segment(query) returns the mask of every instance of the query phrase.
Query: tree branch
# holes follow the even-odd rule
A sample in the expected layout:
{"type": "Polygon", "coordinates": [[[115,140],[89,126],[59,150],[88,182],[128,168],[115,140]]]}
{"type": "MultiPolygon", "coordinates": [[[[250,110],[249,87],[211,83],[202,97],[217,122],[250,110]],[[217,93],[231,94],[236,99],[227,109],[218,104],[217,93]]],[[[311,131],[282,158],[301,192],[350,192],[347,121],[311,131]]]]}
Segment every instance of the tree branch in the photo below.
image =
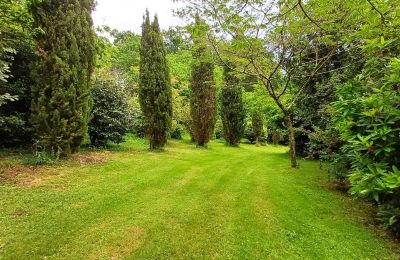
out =
{"type": "Polygon", "coordinates": [[[321,26],[312,18],[311,18],[305,10],[302,4],[301,0],[298,0],[298,5],[300,8],[302,12],[310,22],[314,24],[319,28],[324,31],[326,32],[328,31],[321,26]]]}
{"type": "Polygon", "coordinates": [[[372,0],[367,0],[367,2],[371,5],[372,9],[376,11],[380,16],[383,24],[386,26],[386,19],[382,12],[370,1],[372,0]]]}

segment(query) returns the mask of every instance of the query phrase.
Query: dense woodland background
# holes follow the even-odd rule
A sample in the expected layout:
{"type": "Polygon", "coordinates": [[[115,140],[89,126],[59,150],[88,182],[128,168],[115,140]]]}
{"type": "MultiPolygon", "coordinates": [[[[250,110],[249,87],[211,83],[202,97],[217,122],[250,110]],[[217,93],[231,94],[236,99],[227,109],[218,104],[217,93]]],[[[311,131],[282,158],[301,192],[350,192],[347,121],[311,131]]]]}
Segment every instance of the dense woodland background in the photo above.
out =
{"type": "Polygon", "coordinates": [[[90,15],[95,5],[92,0],[16,0],[12,1],[0,0],[0,7],[0,146],[4,148],[21,148],[33,151],[36,164],[51,162],[79,151],[82,146],[106,147],[109,142],[121,143],[127,133],[150,139],[150,148],[161,149],[169,138],[180,139],[187,135],[199,146],[206,146],[211,139],[224,139],[228,145],[237,146],[241,141],[259,144],[289,145],[293,168],[302,167],[296,157],[320,160],[327,163],[331,179],[342,189],[347,190],[352,194],[377,202],[379,219],[397,235],[400,230],[400,7],[398,0],[332,1],[310,0],[265,1],[251,0],[187,0],[185,8],[176,13],[188,21],[188,25],[160,31],[158,21],[147,12],[144,19],[142,36],[128,31],[119,31],[108,27],[94,28],[90,15]]]}

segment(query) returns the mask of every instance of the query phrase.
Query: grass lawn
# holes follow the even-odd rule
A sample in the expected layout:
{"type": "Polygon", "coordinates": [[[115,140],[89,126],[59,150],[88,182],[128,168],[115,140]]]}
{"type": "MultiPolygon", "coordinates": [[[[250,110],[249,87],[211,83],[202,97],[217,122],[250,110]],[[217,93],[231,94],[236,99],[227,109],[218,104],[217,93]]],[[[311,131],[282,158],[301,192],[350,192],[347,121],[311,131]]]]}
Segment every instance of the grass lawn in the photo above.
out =
{"type": "Polygon", "coordinates": [[[364,203],[350,198],[328,188],[326,173],[319,169],[319,162],[301,161],[301,170],[289,169],[289,158],[284,147],[258,147],[243,144],[240,148],[229,148],[218,142],[212,143],[209,149],[198,149],[186,142],[170,142],[165,152],[149,152],[144,141],[131,139],[118,150],[110,152],[86,152],[61,165],[33,169],[26,166],[17,166],[21,156],[4,156],[0,161],[3,179],[0,185],[0,259],[87,259],[131,258],[136,259],[185,258],[284,259],[400,259],[399,247],[380,230],[371,225],[371,209],[364,203]],[[6,174],[16,175],[12,178],[4,180],[6,174]]]}

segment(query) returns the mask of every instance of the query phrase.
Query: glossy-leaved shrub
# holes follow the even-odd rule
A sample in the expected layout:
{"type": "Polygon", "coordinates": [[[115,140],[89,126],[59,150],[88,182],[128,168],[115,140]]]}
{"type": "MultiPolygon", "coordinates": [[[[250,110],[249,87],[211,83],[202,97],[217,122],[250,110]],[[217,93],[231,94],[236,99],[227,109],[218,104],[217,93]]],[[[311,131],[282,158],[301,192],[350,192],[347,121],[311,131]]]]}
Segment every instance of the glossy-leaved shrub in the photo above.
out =
{"type": "Polygon", "coordinates": [[[123,87],[119,85],[114,81],[109,79],[96,79],[93,85],[92,93],[93,105],[90,122],[89,123],[89,131],[90,141],[93,146],[100,147],[106,146],[108,142],[119,143],[124,142],[124,136],[130,129],[132,118],[130,108],[128,104],[127,94],[123,87]]]}
{"type": "Polygon", "coordinates": [[[338,89],[339,100],[332,105],[335,111],[335,123],[340,132],[342,138],[346,143],[346,155],[351,163],[351,167],[349,179],[351,186],[350,192],[355,195],[368,198],[377,202],[379,208],[378,215],[385,225],[399,235],[400,231],[400,97],[400,60],[396,57],[400,54],[399,39],[399,34],[394,39],[386,41],[383,37],[379,40],[369,40],[364,47],[365,56],[368,57],[366,64],[361,74],[338,89]]]}

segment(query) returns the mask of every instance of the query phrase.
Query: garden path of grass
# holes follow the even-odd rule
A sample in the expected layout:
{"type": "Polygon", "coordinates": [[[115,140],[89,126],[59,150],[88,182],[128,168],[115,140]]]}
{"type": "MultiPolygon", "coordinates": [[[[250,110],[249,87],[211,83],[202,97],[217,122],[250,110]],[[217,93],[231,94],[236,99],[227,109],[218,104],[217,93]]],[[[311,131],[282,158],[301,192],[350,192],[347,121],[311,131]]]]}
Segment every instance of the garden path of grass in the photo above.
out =
{"type": "MultiPolygon", "coordinates": [[[[180,259],[196,258],[243,259],[400,259],[399,247],[382,232],[368,224],[372,214],[365,203],[355,200],[328,188],[326,172],[320,169],[318,162],[302,161],[300,170],[290,169],[287,148],[270,146],[258,147],[244,144],[239,148],[229,148],[218,142],[213,142],[208,149],[199,149],[185,142],[170,142],[165,152],[154,153],[147,150],[144,141],[129,139],[121,148],[109,153],[99,152],[90,153],[85,157],[62,165],[40,168],[18,176],[13,180],[0,183],[0,259],[108,259],[112,258],[151,259],[173,258],[180,259]]],[[[3,168],[7,161],[19,160],[17,156],[2,158],[3,168]]]]}

